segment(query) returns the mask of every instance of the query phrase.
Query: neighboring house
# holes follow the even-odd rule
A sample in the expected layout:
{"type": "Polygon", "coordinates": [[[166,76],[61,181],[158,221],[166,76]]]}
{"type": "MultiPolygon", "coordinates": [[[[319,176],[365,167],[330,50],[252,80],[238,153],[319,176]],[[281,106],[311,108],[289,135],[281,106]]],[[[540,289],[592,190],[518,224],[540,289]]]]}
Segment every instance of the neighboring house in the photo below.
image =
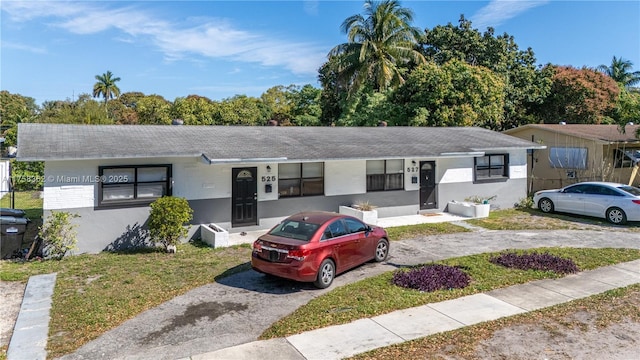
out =
{"type": "MultiPolygon", "coordinates": [[[[505,131],[503,133],[540,144],[546,145],[546,149],[536,150],[531,151],[528,158],[529,188],[531,193],[543,189],[559,188],[576,182],[592,180],[628,183],[631,177],[633,166],[640,161],[640,140],[634,136],[640,126],[628,124],[625,128],[625,133],[621,132],[618,125],[551,124],[530,124],[505,131]]],[[[640,177],[636,176],[633,183],[636,187],[640,183],[640,177]]]]}
{"type": "MultiPolygon", "coordinates": [[[[363,128],[343,127],[155,126],[22,124],[18,128],[18,161],[45,161],[44,210],[45,216],[53,210],[71,211],[80,215],[78,219],[79,252],[93,252],[142,244],[146,242],[145,223],[148,217],[150,202],[164,194],[186,198],[194,211],[193,224],[215,224],[233,233],[271,228],[287,215],[305,210],[338,211],[339,206],[367,201],[376,206],[380,217],[443,211],[451,200],[461,201],[470,196],[498,196],[491,203],[498,207],[510,207],[526,196],[527,174],[527,150],[544,148],[534,143],[481,128],[372,127],[363,128]]],[[[193,226],[191,236],[197,236],[198,226],[193,226]]]]}

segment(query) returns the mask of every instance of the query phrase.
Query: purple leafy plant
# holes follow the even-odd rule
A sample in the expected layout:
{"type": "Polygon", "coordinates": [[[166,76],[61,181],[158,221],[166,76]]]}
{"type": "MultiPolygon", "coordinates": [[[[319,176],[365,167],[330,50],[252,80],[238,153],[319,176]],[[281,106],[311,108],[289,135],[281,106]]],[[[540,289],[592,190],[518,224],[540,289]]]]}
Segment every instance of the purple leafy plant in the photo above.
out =
{"type": "Polygon", "coordinates": [[[392,281],[395,285],[427,292],[431,292],[442,289],[463,288],[469,285],[470,281],[470,277],[463,271],[456,267],[437,264],[433,264],[407,270],[400,270],[394,273],[392,281]]]}
{"type": "Polygon", "coordinates": [[[542,253],[534,252],[526,254],[518,254],[511,251],[507,251],[491,258],[490,261],[495,264],[501,265],[510,268],[515,268],[523,270],[529,270],[552,271],[558,273],[565,274],[578,272],[579,269],[573,260],[552,255],[548,253],[542,253]]]}

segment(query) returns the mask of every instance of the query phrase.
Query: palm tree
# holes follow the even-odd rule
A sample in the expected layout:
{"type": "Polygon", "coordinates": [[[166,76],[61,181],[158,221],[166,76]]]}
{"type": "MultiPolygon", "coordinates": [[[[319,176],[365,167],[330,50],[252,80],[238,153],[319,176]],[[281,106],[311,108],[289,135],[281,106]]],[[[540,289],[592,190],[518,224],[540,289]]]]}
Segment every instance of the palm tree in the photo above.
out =
{"type": "Polygon", "coordinates": [[[633,65],[631,61],[620,58],[619,59],[614,56],[610,66],[604,65],[597,66],[597,70],[607,75],[613,79],[618,83],[623,85],[626,87],[630,87],[640,82],[640,71],[631,72],[633,65]]]}
{"type": "Polygon", "coordinates": [[[120,77],[113,77],[113,75],[109,70],[107,72],[101,75],[96,75],[95,78],[98,81],[94,84],[93,91],[93,97],[104,97],[105,105],[106,106],[108,100],[112,98],[120,96],[120,90],[115,83],[121,80],[120,77]]]}
{"type": "Polygon", "coordinates": [[[415,48],[421,35],[420,30],[410,25],[413,20],[413,14],[410,9],[402,8],[397,0],[385,0],[381,2],[375,2],[371,0],[365,0],[364,9],[364,16],[359,14],[348,17],[341,25],[341,30],[347,34],[348,41],[333,48],[329,54],[329,58],[337,58],[339,79],[350,88],[351,94],[365,85],[371,85],[375,90],[382,91],[403,83],[402,67],[413,64],[421,64],[425,62],[425,57],[415,48]]]}

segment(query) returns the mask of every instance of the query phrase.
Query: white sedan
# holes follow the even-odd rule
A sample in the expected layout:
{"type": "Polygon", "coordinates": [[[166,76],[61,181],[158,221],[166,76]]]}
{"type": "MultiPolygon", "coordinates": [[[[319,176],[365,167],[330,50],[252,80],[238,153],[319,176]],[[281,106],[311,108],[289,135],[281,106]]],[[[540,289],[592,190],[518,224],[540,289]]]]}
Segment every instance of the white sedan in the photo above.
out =
{"type": "Polygon", "coordinates": [[[604,218],[614,224],[623,224],[627,221],[640,221],[640,189],[620,183],[602,182],[581,182],[559,189],[537,191],[534,195],[533,201],[541,211],[547,213],[556,211],[604,218]]]}

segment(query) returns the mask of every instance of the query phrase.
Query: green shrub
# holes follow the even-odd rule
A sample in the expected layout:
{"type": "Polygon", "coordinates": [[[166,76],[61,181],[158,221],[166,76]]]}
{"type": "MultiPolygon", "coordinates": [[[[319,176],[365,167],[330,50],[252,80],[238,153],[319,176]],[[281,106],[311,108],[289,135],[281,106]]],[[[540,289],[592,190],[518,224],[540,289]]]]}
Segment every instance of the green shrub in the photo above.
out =
{"type": "Polygon", "coordinates": [[[514,206],[515,208],[520,209],[526,209],[533,208],[534,206],[533,197],[531,196],[520,199],[514,206]]]}
{"type": "Polygon", "coordinates": [[[185,227],[192,218],[193,211],[185,198],[181,198],[169,196],[165,196],[154,201],[151,205],[150,215],[148,225],[152,241],[159,242],[168,250],[169,246],[176,245],[181,237],[185,237],[188,233],[188,227],[185,227]]]}
{"type": "Polygon", "coordinates": [[[71,223],[71,219],[80,216],[66,212],[58,212],[52,211],[51,213],[39,230],[38,235],[43,241],[45,257],[60,260],[70,251],[76,249],[77,239],[77,234],[75,228],[78,226],[71,223]]]}

